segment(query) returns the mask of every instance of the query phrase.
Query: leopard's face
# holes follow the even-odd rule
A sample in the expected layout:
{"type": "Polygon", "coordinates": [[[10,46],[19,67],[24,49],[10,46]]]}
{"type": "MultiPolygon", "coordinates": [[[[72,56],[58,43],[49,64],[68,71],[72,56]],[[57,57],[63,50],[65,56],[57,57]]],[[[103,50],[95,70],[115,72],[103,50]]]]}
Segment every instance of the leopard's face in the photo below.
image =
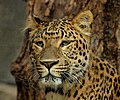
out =
{"type": "Polygon", "coordinates": [[[46,86],[53,86],[55,87],[61,85],[65,82],[70,83],[77,83],[79,82],[79,78],[83,77],[86,70],[89,64],[89,31],[86,32],[86,30],[89,30],[89,24],[85,23],[85,25],[83,21],[81,21],[78,26],[77,22],[71,20],[61,19],[57,19],[59,20],[55,20],[43,26],[42,29],[38,27],[32,31],[31,30],[32,37],[30,41],[30,55],[32,67],[34,74],[34,78],[37,82],[46,86]]]}

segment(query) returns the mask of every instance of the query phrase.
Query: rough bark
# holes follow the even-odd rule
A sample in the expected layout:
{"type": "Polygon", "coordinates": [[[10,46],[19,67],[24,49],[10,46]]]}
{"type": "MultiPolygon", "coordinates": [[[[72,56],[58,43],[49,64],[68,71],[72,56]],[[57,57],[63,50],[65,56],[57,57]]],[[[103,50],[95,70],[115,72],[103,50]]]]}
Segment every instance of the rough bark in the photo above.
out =
{"type": "MultiPolygon", "coordinates": [[[[91,40],[91,47],[93,52],[100,57],[103,58],[107,59],[110,63],[116,67],[118,71],[119,74],[120,72],[120,14],[120,1],[118,0],[26,0],[27,6],[27,14],[33,14],[37,16],[42,20],[45,21],[49,21],[55,18],[60,18],[65,17],[72,18],[79,12],[83,10],[87,10],[87,9],[91,10],[94,16],[94,20],[92,26],[91,24],[92,29],[91,31],[92,35],[91,40]]],[[[39,95],[37,92],[37,90],[35,90],[31,87],[30,87],[26,78],[25,75],[27,73],[29,66],[30,68],[29,62],[28,35],[29,30],[26,30],[26,33],[24,43],[20,54],[16,61],[12,63],[11,67],[11,71],[12,73],[15,77],[18,90],[17,100],[39,100],[44,99],[44,96],[41,91],[39,95]],[[42,98],[37,98],[38,96],[42,98]]]]}

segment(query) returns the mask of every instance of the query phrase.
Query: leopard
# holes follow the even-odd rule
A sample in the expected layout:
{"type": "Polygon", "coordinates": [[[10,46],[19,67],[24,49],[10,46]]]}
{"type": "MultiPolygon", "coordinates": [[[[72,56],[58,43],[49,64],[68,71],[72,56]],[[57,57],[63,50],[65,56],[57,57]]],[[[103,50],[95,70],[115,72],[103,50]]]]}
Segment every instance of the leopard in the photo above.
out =
{"type": "Polygon", "coordinates": [[[87,11],[82,11],[75,16],[75,17],[70,19],[66,18],[54,19],[52,21],[48,22],[40,20],[41,19],[34,15],[29,16],[29,19],[27,23],[27,28],[30,28],[31,30],[29,33],[29,42],[30,40],[29,47],[29,55],[32,72],[31,77],[32,77],[30,83],[35,82],[38,90],[39,90],[43,91],[45,95],[44,100],[120,100],[120,76],[117,72],[117,69],[104,59],[101,58],[97,56],[92,52],[91,47],[91,37],[92,39],[91,30],[91,25],[94,19],[93,16],[92,12],[89,10],[85,10],[87,11]]]}

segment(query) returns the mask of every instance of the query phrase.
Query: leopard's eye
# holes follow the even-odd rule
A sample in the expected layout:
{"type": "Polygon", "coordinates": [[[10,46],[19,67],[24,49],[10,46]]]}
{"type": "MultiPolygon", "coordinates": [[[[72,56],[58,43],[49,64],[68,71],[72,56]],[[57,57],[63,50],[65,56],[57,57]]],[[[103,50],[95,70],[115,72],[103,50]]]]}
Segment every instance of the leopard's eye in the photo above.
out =
{"type": "Polygon", "coordinates": [[[43,41],[38,41],[36,42],[35,43],[35,44],[41,47],[44,47],[44,45],[43,41]]]}
{"type": "Polygon", "coordinates": [[[60,47],[62,47],[66,46],[70,44],[70,41],[62,41],[60,45],[60,47]]]}
{"type": "Polygon", "coordinates": [[[78,26],[82,29],[84,29],[88,26],[82,24],[78,26]]]}

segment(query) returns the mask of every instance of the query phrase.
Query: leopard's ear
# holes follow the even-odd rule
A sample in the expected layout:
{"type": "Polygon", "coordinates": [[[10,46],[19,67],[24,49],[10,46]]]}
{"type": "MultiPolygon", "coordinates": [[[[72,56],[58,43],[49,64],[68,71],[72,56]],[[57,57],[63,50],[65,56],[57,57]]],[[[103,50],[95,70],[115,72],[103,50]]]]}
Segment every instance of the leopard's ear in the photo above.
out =
{"type": "Polygon", "coordinates": [[[88,10],[86,11],[80,12],[79,14],[74,17],[73,21],[78,24],[81,22],[86,22],[90,25],[92,23],[93,19],[93,15],[90,10],[88,10]]]}
{"type": "Polygon", "coordinates": [[[33,15],[32,17],[34,21],[36,24],[40,24],[44,22],[37,16],[33,15]]]}
{"type": "Polygon", "coordinates": [[[92,23],[93,19],[93,15],[90,10],[85,11],[79,13],[79,14],[74,17],[72,21],[76,28],[81,31],[87,35],[91,35],[89,34],[90,30],[90,24],[92,23]]]}
{"type": "Polygon", "coordinates": [[[40,25],[42,22],[39,17],[38,17],[34,15],[32,15],[30,14],[27,19],[26,26],[26,28],[29,28],[34,29],[39,26],[40,26],[40,25]]]}

